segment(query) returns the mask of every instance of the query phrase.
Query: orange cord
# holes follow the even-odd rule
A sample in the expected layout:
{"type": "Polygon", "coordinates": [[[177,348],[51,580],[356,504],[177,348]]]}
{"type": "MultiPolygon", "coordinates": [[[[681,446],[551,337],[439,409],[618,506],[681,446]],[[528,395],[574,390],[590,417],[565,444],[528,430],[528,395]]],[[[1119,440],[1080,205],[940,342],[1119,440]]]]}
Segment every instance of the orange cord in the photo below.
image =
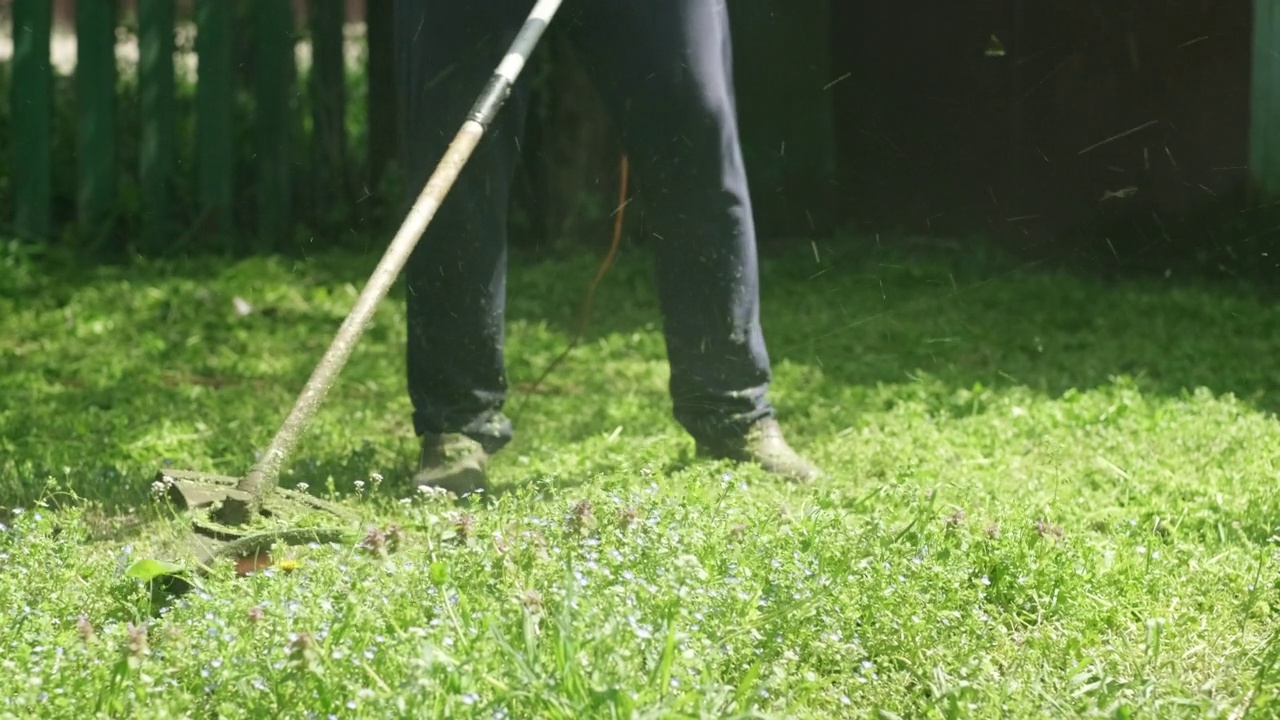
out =
{"type": "Polygon", "coordinates": [[[570,353],[578,344],[585,333],[590,318],[592,304],[596,292],[600,283],[613,265],[620,247],[628,189],[629,163],[627,155],[623,153],[620,158],[620,175],[618,207],[615,211],[615,222],[610,249],[598,270],[589,287],[582,306],[578,327],[568,347],[552,361],[535,382],[527,388],[526,393],[531,394],[535,393],[542,383],[550,374],[570,353]]]}
{"type": "Polygon", "coordinates": [[[610,249],[592,282],[584,301],[578,329],[574,341],[575,345],[585,331],[590,316],[591,306],[597,288],[615,261],[620,245],[627,197],[628,159],[626,154],[622,154],[620,160],[620,185],[618,206],[615,212],[615,222],[610,249]]]}

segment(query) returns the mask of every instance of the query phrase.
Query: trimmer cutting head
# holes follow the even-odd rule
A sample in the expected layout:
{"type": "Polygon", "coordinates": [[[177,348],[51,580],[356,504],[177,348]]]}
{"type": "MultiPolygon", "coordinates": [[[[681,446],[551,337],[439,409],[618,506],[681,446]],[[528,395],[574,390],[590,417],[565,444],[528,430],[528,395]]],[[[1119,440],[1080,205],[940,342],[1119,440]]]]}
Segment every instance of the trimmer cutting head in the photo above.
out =
{"type": "Polygon", "coordinates": [[[230,476],[192,471],[167,469],[157,472],[156,481],[166,487],[165,495],[173,509],[190,517],[194,531],[188,545],[200,572],[209,572],[218,560],[242,561],[248,559],[261,564],[270,564],[269,558],[263,560],[275,544],[295,545],[346,541],[357,537],[357,516],[342,507],[300,491],[277,488],[261,497],[258,509],[253,515],[239,518],[234,524],[219,520],[218,513],[228,502],[246,505],[250,499],[239,487],[244,479],[230,476]]]}
{"type": "Polygon", "coordinates": [[[263,525],[285,524],[296,527],[305,517],[324,514],[348,521],[354,520],[354,516],[346,509],[306,493],[277,487],[260,499],[261,505],[255,517],[246,518],[245,522],[230,524],[215,519],[212,512],[230,500],[248,502],[247,494],[238,488],[243,479],[231,476],[182,470],[161,470],[156,479],[167,487],[166,495],[175,510],[191,514],[197,532],[219,540],[232,541],[260,532],[263,525]]]}

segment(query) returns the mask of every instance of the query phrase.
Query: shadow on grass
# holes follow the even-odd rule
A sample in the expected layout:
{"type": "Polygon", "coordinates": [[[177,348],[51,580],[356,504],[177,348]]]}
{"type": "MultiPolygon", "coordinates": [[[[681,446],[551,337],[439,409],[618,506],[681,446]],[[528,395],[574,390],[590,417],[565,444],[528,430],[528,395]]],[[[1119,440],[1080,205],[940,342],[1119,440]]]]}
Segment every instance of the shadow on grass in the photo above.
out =
{"type": "MultiPolygon", "coordinates": [[[[1144,392],[1176,397],[1202,386],[1217,394],[1231,393],[1268,412],[1280,411],[1280,378],[1271,361],[1280,351],[1280,314],[1275,312],[1271,289],[1244,282],[1144,276],[1132,279],[1022,261],[978,245],[907,242],[891,248],[883,245],[820,245],[766,257],[763,263],[763,320],[772,361],[816,369],[824,382],[869,386],[910,382],[923,373],[954,388],[1026,386],[1051,396],[1107,385],[1117,376],[1133,376],[1144,392]]],[[[513,279],[508,321],[530,325],[545,322],[567,337],[577,328],[577,304],[592,272],[589,261],[575,260],[570,270],[564,263],[528,266],[513,279]]],[[[660,328],[661,318],[651,292],[652,274],[645,257],[625,257],[598,293],[592,323],[583,344],[648,327],[660,328]]]]}
{"type": "MultiPolygon", "coordinates": [[[[378,258],[323,255],[308,263],[268,258],[235,263],[208,258],[91,270],[35,265],[6,271],[0,291],[6,339],[0,339],[0,453],[0,506],[28,502],[51,476],[89,499],[125,509],[145,504],[154,472],[167,460],[184,467],[239,475],[267,444],[378,258]],[[237,318],[230,299],[240,291],[271,312],[237,318]]],[[[1107,385],[1117,375],[1133,376],[1143,392],[1175,397],[1198,387],[1235,395],[1267,413],[1280,410],[1280,378],[1271,367],[1280,350],[1280,319],[1263,295],[1248,286],[1144,279],[1122,282],[1045,269],[988,253],[981,246],[887,243],[793,248],[764,259],[764,322],[774,365],[805,387],[778,385],[778,404],[784,415],[823,395],[823,386],[909,385],[923,375],[950,389],[1026,387],[1050,396],[1107,385]]],[[[514,392],[511,405],[530,405],[521,431],[554,425],[554,435],[513,445],[513,453],[544,453],[548,444],[580,442],[611,430],[621,402],[630,402],[627,432],[681,437],[668,417],[662,344],[654,335],[632,348],[623,341],[640,330],[661,328],[647,255],[627,249],[600,289],[589,331],[576,355],[548,380],[548,393],[577,392],[570,417],[546,417],[564,406],[514,392]],[[606,365],[622,359],[646,361],[642,375],[630,376],[606,365]]],[[[345,494],[373,468],[400,483],[411,474],[415,451],[403,387],[403,311],[398,288],[350,362],[296,453],[289,487],[302,477],[345,494]]],[[[549,259],[513,258],[509,297],[509,362],[516,387],[536,377],[576,329],[579,305],[599,256],[549,259]]]]}

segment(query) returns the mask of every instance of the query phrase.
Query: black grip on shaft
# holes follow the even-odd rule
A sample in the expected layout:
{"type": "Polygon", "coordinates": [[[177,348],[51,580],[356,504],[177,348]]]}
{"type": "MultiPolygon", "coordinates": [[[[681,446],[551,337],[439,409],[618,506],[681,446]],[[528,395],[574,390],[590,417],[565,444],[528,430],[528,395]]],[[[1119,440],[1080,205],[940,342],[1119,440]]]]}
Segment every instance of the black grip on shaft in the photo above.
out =
{"type": "Polygon", "coordinates": [[[488,82],[467,116],[469,120],[473,120],[478,123],[486,130],[510,94],[513,84],[500,74],[494,74],[488,82]]]}
{"type": "Polygon", "coordinates": [[[508,97],[520,71],[539,41],[547,26],[547,22],[540,17],[530,17],[525,22],[514,39],[508,52],[508,57],[515,55],[521,58],[521,64],[515,68],[507,68],[505,60],[488,82],[467,117],[481,125],[486,130],[508,97]]]}

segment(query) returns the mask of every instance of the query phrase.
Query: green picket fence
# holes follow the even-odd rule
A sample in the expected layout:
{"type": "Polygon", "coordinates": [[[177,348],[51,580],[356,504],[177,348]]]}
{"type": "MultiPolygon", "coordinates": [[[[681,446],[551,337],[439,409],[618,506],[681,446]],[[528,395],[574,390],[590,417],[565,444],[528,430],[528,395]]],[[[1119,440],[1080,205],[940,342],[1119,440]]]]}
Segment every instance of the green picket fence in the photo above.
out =
{"type": "Polygon", "coordinates": [[[58,102],[51,52],[54,21],[51,0],[11,0],[14,54],[9,71],[9,135],[10,197],[11,228],[17,237],[38,240],[62,236],[68,228],[89,235],[111,234],[105,227],[120,223],[120,207],[136,207],[135,236],[122,243],[153,249],[169,246],[177,237],[211,237],[231,248],[242,242],[261,249],[282,245],[295,223],[353,205],[367,189],[377,187],[394,151],[395,124],[391,50],[391,0],[365,1],[367,66],[359,71],[367,84],[363,107],[352,108],[344,49],[345,0],[307,0],[301,23],[291,0],[197,0],[179,5],[173,0],[136,0],[136,13],[125,19],[116,0],[76,0],[74,19],[77,60],[71,84],[73,102],[58,102]],[[176,29],[184,22],[195,23],[197,72],[193,98],[182,100],[175,74],[176,29]],[[117,28],[128,21],[136,28],[138,62],[131,108],[122,108],[121,80],[116,59],[117,28]],[[69,168],[55,153],[55,133],[61,122],[74,126],[74,161],[69,168]],[[312,62],[305,76],[296,61],[297,43],[309,38],[312,62]],[[354,153],[351,140],[353,116],[364,122],[366,146],[354,153]],[[57,202],[55,187],[74,183],[74,202],[57,202]],[[136,198],[126,198],[121,178],[130,176],[136,198]],[[180,203],[179,188],[190,188],[190,201],[180,203]],[[185,154],[178,145],[189,134],[192,141],[185,154]],[[127,128],[120,120],[125,115],[136,116],[127,128]]]}

